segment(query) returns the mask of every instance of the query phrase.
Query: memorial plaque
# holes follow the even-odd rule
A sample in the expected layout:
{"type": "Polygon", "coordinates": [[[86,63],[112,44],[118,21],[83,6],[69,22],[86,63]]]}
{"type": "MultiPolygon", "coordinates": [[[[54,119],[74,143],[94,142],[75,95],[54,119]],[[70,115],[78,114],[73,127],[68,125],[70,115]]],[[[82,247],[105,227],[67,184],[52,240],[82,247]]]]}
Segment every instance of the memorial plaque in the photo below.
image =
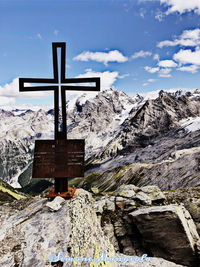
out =
{"type": "Polygon", "coordinates": [[[71,139],[64,140],[35,140],[35,149],[34,156],[33,169],[32,178],[65,178],[84,177],[84,147],[85,143],[84,140],[75,139],[71,139]]]}

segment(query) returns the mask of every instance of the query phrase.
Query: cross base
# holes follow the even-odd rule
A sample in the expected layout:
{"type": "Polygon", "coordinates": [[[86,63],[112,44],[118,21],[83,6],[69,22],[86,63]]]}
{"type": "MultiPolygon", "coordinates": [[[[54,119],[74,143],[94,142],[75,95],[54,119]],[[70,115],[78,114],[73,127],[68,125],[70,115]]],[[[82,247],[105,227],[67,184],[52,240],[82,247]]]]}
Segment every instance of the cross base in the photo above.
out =
{"type": "Polygon", "coordinates": [[[50,191],[45,195],[45,197],[50,198],[54,198],[58,196],[69,199],[73,197],[76,190],[75,186],[74,188],[68,187],[68,182],[67,178],[58,178],[56,179],[55,180],[55,187],[52,187],[50,191]],[[68,189],[68,191],[64,191],[67,189],[68,189]]]}
{"type": "Polygon", "coordinates": [[[73,197],[76,190],[75,186],[74,188],[71,188],[69,187],[67,192],[56,193],[55,190],[54,186],[45,196],[45,197],[50,198],[54,198],[58,196],[68,199],[72,198],[73,197]]]}

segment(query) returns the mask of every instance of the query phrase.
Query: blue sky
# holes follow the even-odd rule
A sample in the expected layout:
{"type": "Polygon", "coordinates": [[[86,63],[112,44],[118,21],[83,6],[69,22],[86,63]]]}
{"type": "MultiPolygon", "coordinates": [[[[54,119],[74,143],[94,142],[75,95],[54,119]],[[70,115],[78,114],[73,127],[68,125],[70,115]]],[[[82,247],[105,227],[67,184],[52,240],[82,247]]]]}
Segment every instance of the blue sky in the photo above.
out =
{"type": "Polygon", "coordinates": [[[66,77],[78,77],[101,76],[102,88],[112,87],[130,94],[143,93],[155,90],[177,88],[200,88],[200,0],[194,0],[74,0],[0,0],[0,106],[20,104],[52,104],[52,98],[43,93],[39,94],[40,98],[35,98],[36,94],[26,93],[18,93],[18,77],[52,78],[52,42],[66,42],[67,47],[66,70],[66,77]]]}

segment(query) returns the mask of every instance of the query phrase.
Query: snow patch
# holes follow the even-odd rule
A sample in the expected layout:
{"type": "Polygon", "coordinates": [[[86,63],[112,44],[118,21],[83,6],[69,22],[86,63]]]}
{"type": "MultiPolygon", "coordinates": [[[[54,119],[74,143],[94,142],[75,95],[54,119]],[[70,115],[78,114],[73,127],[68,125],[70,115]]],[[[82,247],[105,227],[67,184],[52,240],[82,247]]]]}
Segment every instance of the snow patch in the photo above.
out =
{"type": "Polygon", "coordinates": [[[200,117],[194,117],[196,118],[190,117],[189,118],[181,120],[180,122],[179,120],[180,125],[185,128],[185,130],[189,132],[193,132],[199,130],[200,130],[200,117]]]}
{"type": "MultiPolygon", "coordinates": [[[[161,89],[157,90],[144,93],[140,93],[140,97],[141,96],[144,98],[143,101],[144,102],[149,99],[155,99],[159,97],[159,93],[161,90],[165,92],[163,93],[169,93],[175,96],[179,96],[186,95],[186,93],[191,92],[189,93],[195,94],[195,91],[198,89],[191,89],[183,88],[185,89],[177,88],[173,88],[171,89],[161,89]]],[[[129,97],[135,98],[136,96],[136,94],[133,94],[131,93],[127,95],[131,96],[129,97]]],[[[197,92],[196,94],[198,94],[197,92]]]]}
{"type": "Polygon", "coordinates": [[[86,101],[96,97],[97,96],[99,92],[90,92],[84,93],[81,95],[80,96],[80,92],[79,92],[75,94],[69,94],[68,98],[69,100],[67,102],[67,111],[73,110],[75,106],[75,105],[77,101],[80,105],[84,105],[86,101]]]}
{"type": "Polygon", "coordinates": [[[8,180],[8,184],[12,186],[14,188],[21,188],[21,186],[18,181],[19,174],[14,176],[13,176],[9,182],[8,180]]]}

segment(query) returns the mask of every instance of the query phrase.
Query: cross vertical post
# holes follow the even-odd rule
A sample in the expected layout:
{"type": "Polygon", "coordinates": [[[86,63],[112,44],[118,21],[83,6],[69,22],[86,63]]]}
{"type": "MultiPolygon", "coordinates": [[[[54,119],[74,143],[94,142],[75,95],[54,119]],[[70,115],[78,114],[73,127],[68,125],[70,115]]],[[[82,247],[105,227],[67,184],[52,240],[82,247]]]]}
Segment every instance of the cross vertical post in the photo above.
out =
{"type": "Polygon", "coordinates": [[[63,41],[62,43],[52,43],[53,61],[53,78],[19,78],[19,92],[32,91],[54,91],[54,110],[55,132],[54,136],[55,140],[35,140],[35,149],[32,178],[51,178],[55,177],[55,194],[64,192],[68,187],[68,178],[76,177],[80,174],[84,177],[84,140],[79,140],[67,139],[66,107],[66,91],[100,91],[100,78],[96,77],[90,78],[65,78],[65,72],[66,45],[63,41]],[[59,131],[59,80],[61,87],[62,127],[59,131]],[[61,47],[61,70],[59,75],[58,68],[58,55],[57,51],[61,47]],[[82,84],[95,83],[95,86],[81,85],[82,84]],[[25,86],[26,82],[32,85],[25,86]],[[31,86],[34,84],[40,84],[37,86],[31,86]],[[79,85],[73,85],[78,83],[79,85]]]}

